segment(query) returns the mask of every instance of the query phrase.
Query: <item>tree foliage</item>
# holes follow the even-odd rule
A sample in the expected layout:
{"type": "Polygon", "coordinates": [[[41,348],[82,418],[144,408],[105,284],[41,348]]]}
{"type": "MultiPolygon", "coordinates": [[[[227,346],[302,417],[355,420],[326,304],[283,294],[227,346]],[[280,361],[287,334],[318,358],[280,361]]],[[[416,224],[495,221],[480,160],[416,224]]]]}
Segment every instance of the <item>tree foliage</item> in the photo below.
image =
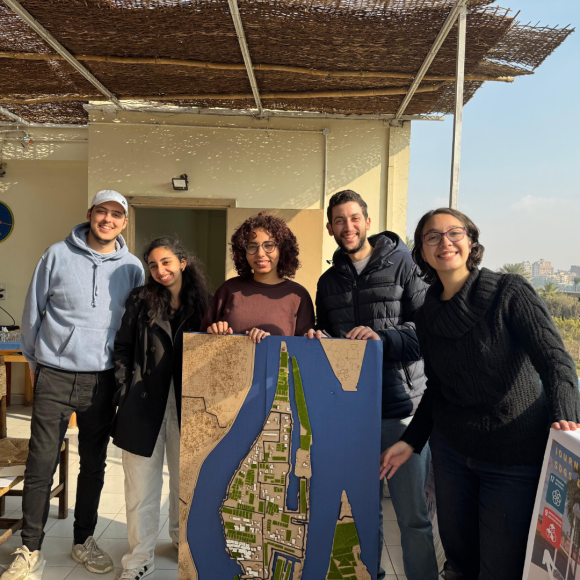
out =
{"type": "Polygon", "coordinates": [[[531,278],[531,274],[524,268],[522,264],[518,263],[511,264],[507,263],[499,270],[503,273],[507,273],[516,274],[520,275],[529,280],[531,278]]]}
{"type": "Polygon", "coordinates": [[[558,284],[554,282],[546,282],[543,286],[538,289],[538,293],[543,297],[547,297],[556,295],[556,294],[560,293],[560,288],[558,284]]]}

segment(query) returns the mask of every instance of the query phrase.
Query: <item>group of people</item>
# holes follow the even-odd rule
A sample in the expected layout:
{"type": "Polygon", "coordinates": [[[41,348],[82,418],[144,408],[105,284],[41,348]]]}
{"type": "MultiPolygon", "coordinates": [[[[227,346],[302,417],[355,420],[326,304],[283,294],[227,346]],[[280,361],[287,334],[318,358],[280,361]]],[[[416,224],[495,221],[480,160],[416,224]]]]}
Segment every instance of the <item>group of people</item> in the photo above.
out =
{"type": "MultiPolygon", "coordinates": [[[[85,223],[75,227],[66,240],[51,246],[37,263],[22,316],[22,350],[33,372],[34,396],[29,453],[24,480],[22,546],[1,580],[39,579],[45,563],[42,547],[52,481],[71,414],[77,413],[80,466],[75,507],[72,558],[96,574],[113,570],[112,558],[94,540],[109,437],[122,449],[129,549],[122,560],[121,580],[139,580],[154,571],[154,551],[159,525],[164,455],[169,469],[169,533],[176,548],[179,543],[179,461],[183,333],[244,334],[257,343],[272,335],[383,341],[381,452],[377,505],[380,515],[378,555],[380,563],[383,544],[382,508],[383,484],[386,475],[401,535],[405,575],[410,580],[437,580],[438,570],[424,489],[433,462],[440,533],[446,556],[445,579],[514,580],[521,577],[533,505],[549,429],[580,429],[580,401],[576,371],[541,299],[522,277],[479,268],[484,252],[476,225],[459,211],[443,208],[426,213],[417,225],[412,253],[397,234],[388,231],[368,237],[371,221],[364,198],[349,189],[331,196],[327,210],[327,229],[338,245],[332,265],[317,282],[316,313],[308,290],[292,280],[300,264],[297,239],[283,220],[263,212],[245,221],[231,237],[231,251],[238,277],[226,281],[212,297],[202,263],[174,238],[157,238],[144,250],[143,259],[149,271],[146,282],[141,262],[129,253],[121,233],[127,224],[128,202],[118,193],[107,189],[95,195],[85,223]]],[[[386,576],[379,564],[377,580],[386,576]]]]}

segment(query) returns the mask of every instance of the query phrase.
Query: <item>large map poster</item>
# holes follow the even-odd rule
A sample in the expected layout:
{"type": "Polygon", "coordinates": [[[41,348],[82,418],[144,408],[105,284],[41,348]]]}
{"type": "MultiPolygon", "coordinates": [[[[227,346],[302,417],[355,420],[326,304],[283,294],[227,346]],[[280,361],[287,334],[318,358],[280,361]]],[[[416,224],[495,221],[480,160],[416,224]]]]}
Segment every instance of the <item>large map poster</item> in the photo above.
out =
{"type": "Polygon", "coordinates": [[[524,580],[580,580],[580,568],[578,564],[580,547],[580,436],[574,433],[551,430],[545,457],[533,515],[526,557],[526,564],[523,576],[524,580]]]}
{"type": "Polygon", "coordinates": [[[255,346],[246,336],[216,336],[192,333],[184,335],[184,355],[180,494],[181,506],[179,569],[180,580],[243,580],[257,578],[267,580],[375,580],[378,563],[378,516],[382,347],[381,341],[320,340],[291,337],[268,337],[255,346]]]}

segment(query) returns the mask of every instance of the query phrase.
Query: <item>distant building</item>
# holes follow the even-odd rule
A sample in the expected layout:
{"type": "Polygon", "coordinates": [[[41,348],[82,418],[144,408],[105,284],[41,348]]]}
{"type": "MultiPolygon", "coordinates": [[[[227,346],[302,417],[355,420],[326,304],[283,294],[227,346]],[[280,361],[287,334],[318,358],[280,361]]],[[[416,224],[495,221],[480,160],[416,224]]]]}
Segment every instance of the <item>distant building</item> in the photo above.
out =
{"type": "Polygon", "coordinates": [[[521,265],[525,272],[532,276],[532,263],[528,261],[525,261],[521,263],[521,265]]]}
{"type": "Polygon", "coordinates": [[[568,286],[573,284],[574,274],[569,271],[565,271],[559,270],[555,276],[556,282],[561,285],[568,286]]]}
{"type": "Polygon", "coordinates": [[[572,265],[570,269],[571,272],[576,276],[580,276],[580,266],[578,265],[572,265]]]}
{"type": "Polygon", "coordinates": [[[554,274],[554,270],[552,266],[550,261],[548,261],[541,259],[532,264],[532,277],[539,277],[550,276],[554,274]]]}

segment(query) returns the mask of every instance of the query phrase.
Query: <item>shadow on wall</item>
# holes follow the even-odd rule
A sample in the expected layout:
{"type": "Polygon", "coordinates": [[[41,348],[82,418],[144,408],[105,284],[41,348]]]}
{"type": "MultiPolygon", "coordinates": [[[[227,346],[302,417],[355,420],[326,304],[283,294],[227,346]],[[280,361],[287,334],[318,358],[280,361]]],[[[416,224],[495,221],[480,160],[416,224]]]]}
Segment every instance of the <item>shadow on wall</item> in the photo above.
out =
{"type": "MultiPolygon", "coordinates": [[[[324,137],[319,133],[299,133],[208,130],[185,128],[93,125],[91,129],[91,150],[89,166],[90,193],[106,187],[115,187],[127,195],[148,195],[175,196],[170,179],[186,172],[190,180],[187,197],[220,198],[238,198],[247,207],[319,208],[322,196],[324,173],[324,137]]],[[[387,129],[382,126],[358,123],[350,126],[346,124],[333,129],[328,138],[328,193],[345,187],[386,160],[387,129]]]]}

